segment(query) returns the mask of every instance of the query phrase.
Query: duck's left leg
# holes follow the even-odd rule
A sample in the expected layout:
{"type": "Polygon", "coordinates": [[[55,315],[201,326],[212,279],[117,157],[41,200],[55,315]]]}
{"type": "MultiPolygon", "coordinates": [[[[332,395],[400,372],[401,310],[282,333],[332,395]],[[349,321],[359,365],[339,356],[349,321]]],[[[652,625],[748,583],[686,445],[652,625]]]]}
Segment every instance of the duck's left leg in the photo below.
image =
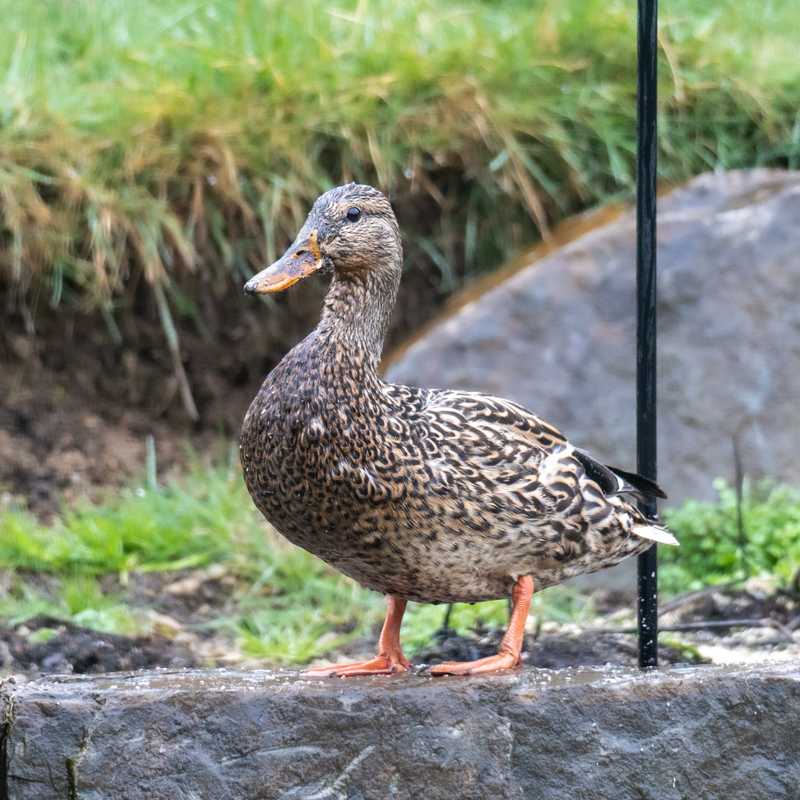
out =
{"type": "Polygon", "coordinates": [[[432,666],[430,671],[433,676],[450,675],[472,675],[510,669],[519,664],[522,650],[525,626],[534,589],[533,579],[528,575],[520,578],[515,582],[512,592],[512,609],[509,625],[496,655],[469,662],[447,662],[432,666]]]}
{"type": "Polygon", "coordinates": [[[411,665],[402,652],[400,641],[400,628],[407,601],[395,595],[387,595],[387,613],[379,640],[378,655],[369,661],[326,666],[327,667],[314,667],[305,671],[304,675],[311,677],[348,677],[381,674],[393,674],[406,671],[411,665]]]}

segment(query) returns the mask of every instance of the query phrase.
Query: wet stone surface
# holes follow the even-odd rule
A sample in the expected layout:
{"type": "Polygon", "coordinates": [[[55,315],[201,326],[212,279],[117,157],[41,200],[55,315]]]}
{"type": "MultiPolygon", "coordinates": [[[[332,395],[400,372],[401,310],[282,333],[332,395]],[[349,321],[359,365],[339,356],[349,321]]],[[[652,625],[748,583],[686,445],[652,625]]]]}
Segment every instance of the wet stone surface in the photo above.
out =
{"type": "Polygon", "coordinates": [[[0,689],[4,723],[0,796],[15,800],[81,799],[218,800],[316,799],[455,798],[627,798],[669,800],[694,796],[752,800],[796,797],[800,778],[800,666],[785,664],[768,666],[672,668],[648,674],[622,668],[530,669],[482,678],[436,680],[422,674],[352,680],[308,680],[293,672],[173,671],[7,682],[0,689]]]}

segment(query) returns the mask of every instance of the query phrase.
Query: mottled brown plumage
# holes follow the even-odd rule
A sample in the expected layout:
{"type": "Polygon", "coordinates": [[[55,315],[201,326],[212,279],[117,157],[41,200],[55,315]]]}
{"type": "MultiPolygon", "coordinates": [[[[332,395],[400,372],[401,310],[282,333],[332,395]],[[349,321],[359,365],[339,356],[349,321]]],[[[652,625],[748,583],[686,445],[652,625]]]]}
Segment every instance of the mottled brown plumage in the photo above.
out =
{"type": "Polygon", "coordinates": [[[256,505],[275,528],[287,538],[366,586],[397,598],[435,602],[476,601],[509,596],[520,576],[531,576],[538,589],[611,565],[648,547],[652,538],[667,542],[672,535],[640,513],[630,499],[635,492],[660,493],[657,487],[626,473],[616,473],[575,448],[555,428],[513,402],[476,393],[409,387],[383,382],[376,371],[401,275],[402,251],[397,223],[386,197],[371,187],[352,184],[331,190],[317,200],[296,241],[283,259],[247,284],[252,291],[281,289],[317,268],[334,273],[319,325],[270,372],[245,417],[241,440],[241,455],[247,487],[256,505]]]}

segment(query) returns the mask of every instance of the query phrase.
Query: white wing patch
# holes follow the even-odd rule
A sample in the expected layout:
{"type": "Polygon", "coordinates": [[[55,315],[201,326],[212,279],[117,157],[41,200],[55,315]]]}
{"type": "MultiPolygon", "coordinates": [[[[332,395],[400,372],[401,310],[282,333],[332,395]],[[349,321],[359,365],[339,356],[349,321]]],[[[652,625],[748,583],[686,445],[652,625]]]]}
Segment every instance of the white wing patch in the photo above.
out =
{"type": "Polygon", "coordinates": [[[564,461],[572,454],[575,449],[573,445],[566,443],[564,445],[549,453],[540,463],[538,469],[538,479],[539,483],[545,486],[549,483],[556,480],[564,467],[564,461]]]}

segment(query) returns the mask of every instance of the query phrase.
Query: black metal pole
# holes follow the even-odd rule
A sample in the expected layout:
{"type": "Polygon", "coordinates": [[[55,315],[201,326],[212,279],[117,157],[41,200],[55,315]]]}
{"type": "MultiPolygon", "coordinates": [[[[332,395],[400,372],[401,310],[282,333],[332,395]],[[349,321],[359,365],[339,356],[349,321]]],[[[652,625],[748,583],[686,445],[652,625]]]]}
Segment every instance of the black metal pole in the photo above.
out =
{"type": "MultiPolygon", "coordinates": [[[[637,181],[637,466],[641,475],[655,480],[657,476],[656,355],[656,189],[657,139],[657,0],[638,0],[637,181]]],[[[657,549],[655,545],[638,557],[638,597],[639,667],[657,667],[657,549]]],[[[656,514],[655,500],[641,503],[642,510],[649,515],[656,514]]]]}

